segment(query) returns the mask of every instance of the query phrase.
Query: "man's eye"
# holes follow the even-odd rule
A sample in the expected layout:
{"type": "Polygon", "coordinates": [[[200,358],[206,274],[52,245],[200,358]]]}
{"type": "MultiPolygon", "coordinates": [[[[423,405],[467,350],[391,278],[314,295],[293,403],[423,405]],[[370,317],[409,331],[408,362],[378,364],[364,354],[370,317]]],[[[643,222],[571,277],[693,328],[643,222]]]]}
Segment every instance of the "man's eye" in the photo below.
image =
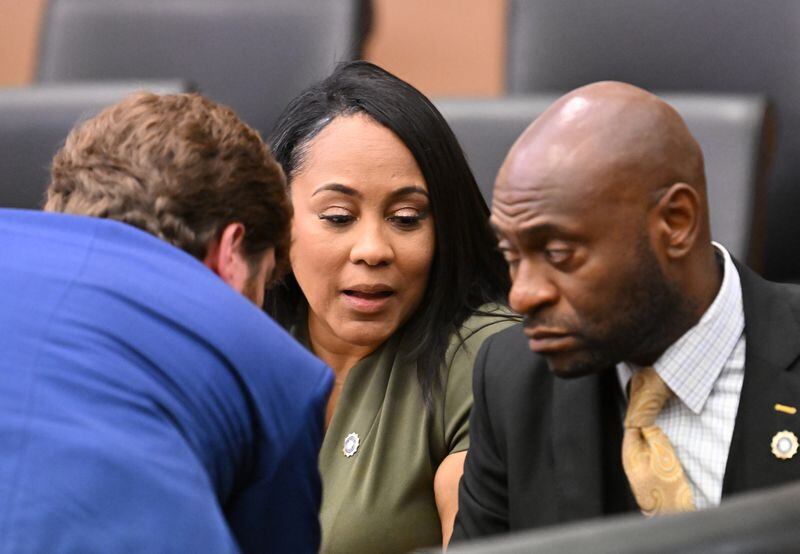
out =
{"type": "Polygon", "coordinates": [[[550,262],[556,264],[563,263],[569,260],[572,255],[572,249],[554,248],[545,250],[545,255],[550,262]]]}
{"type": "Polygon", "coordinates": [[[517,264],[519,261],[519,257],[518,253],[510,248],[506,247],[502,245],[499,245],[498,248],[509,266],[517,264]]]}

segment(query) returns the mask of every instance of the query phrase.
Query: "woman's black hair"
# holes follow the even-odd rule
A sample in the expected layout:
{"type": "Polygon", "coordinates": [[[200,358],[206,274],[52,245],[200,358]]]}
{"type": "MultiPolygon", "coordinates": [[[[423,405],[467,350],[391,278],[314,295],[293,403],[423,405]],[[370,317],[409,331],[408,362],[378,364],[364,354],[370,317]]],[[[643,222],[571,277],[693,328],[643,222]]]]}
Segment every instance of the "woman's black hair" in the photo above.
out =
{"type": "MultiPolygon", "coordinates": [[[[444,362],[450,336],[457,332],[466,319],[488,302],[504,303],[510,283],[506,264],[496,245],[495,237],[488,223],[488,209],[457,140],[441,114],[425,96],[412,86],[379,67],[363,60],[342,64],[327,78],[298,95],[282,113],[269,140],[274,154],[286,173],[290,186],[293,177],[302,167],[308,144],[326,125],[339,116],[365,114],[397,135],[413,155],[427,184],[435,235],[435,250],[426,290],[418,308],[403,328],[415,349],[403,354],[417,361],[419,382],[427,405],[431,405],[434,392],[441,386],[439,369],[444,362]]],[[[294,325],[305,297],[293,275],[289,274],[282,283],[268,293],[265,306],[268,313],[284,326],[294,325]]]]}

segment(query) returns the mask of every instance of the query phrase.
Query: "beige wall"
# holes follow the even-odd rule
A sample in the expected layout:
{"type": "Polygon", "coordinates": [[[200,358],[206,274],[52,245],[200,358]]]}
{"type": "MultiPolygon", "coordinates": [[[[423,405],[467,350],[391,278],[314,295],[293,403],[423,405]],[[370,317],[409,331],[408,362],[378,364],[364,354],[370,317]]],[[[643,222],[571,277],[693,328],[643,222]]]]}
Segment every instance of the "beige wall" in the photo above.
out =
{"type": "Polygon", "coordinates": [[[38,31],[45,0],[0,0],[0,85],[19,85],[28,83],[33,79],[35,66],[36,49],[38,37],[38,31]]]}
{"type": "Polygon", "coordinates": [[[373,35],[366,45],[367,58],[395,73],[430,95],[499,95],[504,89],[505,24],[506,0],[373,0],[375,12],[373,35]]]}
{"type": "MultiPolygon", "coordinates": [[[[505,26],[505,0],[373,0],[375,15],[372,35],[366,46],[366,57],[409,81],[428,95],[498,95],[503,89],[504,30],[505,26]]],[[[34,76],[38,30],[46,0],[0,0],[0,86],[30,83],[34,76]]]]}

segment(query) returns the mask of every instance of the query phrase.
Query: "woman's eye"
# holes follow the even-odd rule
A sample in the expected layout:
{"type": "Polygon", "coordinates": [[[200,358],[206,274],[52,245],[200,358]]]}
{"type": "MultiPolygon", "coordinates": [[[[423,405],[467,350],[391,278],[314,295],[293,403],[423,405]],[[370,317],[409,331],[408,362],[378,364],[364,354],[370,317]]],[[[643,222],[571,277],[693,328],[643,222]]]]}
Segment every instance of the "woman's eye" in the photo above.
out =
{"type": "Polygon", "coordinates": [[[404,209],[396,212],[386,219],[401,229],[414,229],[420,226],[421,222],[427,217],[428,213],[410,209],[404,209]]]}
{"type": "Polygon", "coordinates": [[[334,212],[329,213],[323,213],[318,215],[319,219],[323,220],[332,225],[337,226],[342,226],[346,225],[350,223],[355,219],[352,215],[346,213],[334,212]]]}
{"type": "Polygon", "coordinates": [[[390,221],[399,227],[404,228],[415,228],[419,226],[420,222],[420,218],[416,216],[392,216],[388,219],[390,221]]]}

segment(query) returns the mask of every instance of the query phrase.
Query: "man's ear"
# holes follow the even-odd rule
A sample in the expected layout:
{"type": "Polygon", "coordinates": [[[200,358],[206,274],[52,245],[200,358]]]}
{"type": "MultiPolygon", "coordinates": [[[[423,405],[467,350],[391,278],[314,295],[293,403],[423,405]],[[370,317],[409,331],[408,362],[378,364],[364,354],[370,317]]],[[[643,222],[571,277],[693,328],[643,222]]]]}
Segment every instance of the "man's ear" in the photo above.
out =
{"type": "Polygon", "coordinates": [[[695,188],[685,183],[675,183],[668,188],[659,201],[655,211],[659,236],[663,250],[667,257],[673,259],[683,258],[690,252],[698,240],[702,227],[701,215],[702,209],[700,196],[695,188]]]}
{"type": "Polygon", "coordinates": [[[244,291],[250,272],[246,257],[244,253],[244,243],[245,229],[242,223],[235,222],[227,225],[217,239],[210,244],[203,263],[217,274],[229,285],[240,293],[244,291]]]}

